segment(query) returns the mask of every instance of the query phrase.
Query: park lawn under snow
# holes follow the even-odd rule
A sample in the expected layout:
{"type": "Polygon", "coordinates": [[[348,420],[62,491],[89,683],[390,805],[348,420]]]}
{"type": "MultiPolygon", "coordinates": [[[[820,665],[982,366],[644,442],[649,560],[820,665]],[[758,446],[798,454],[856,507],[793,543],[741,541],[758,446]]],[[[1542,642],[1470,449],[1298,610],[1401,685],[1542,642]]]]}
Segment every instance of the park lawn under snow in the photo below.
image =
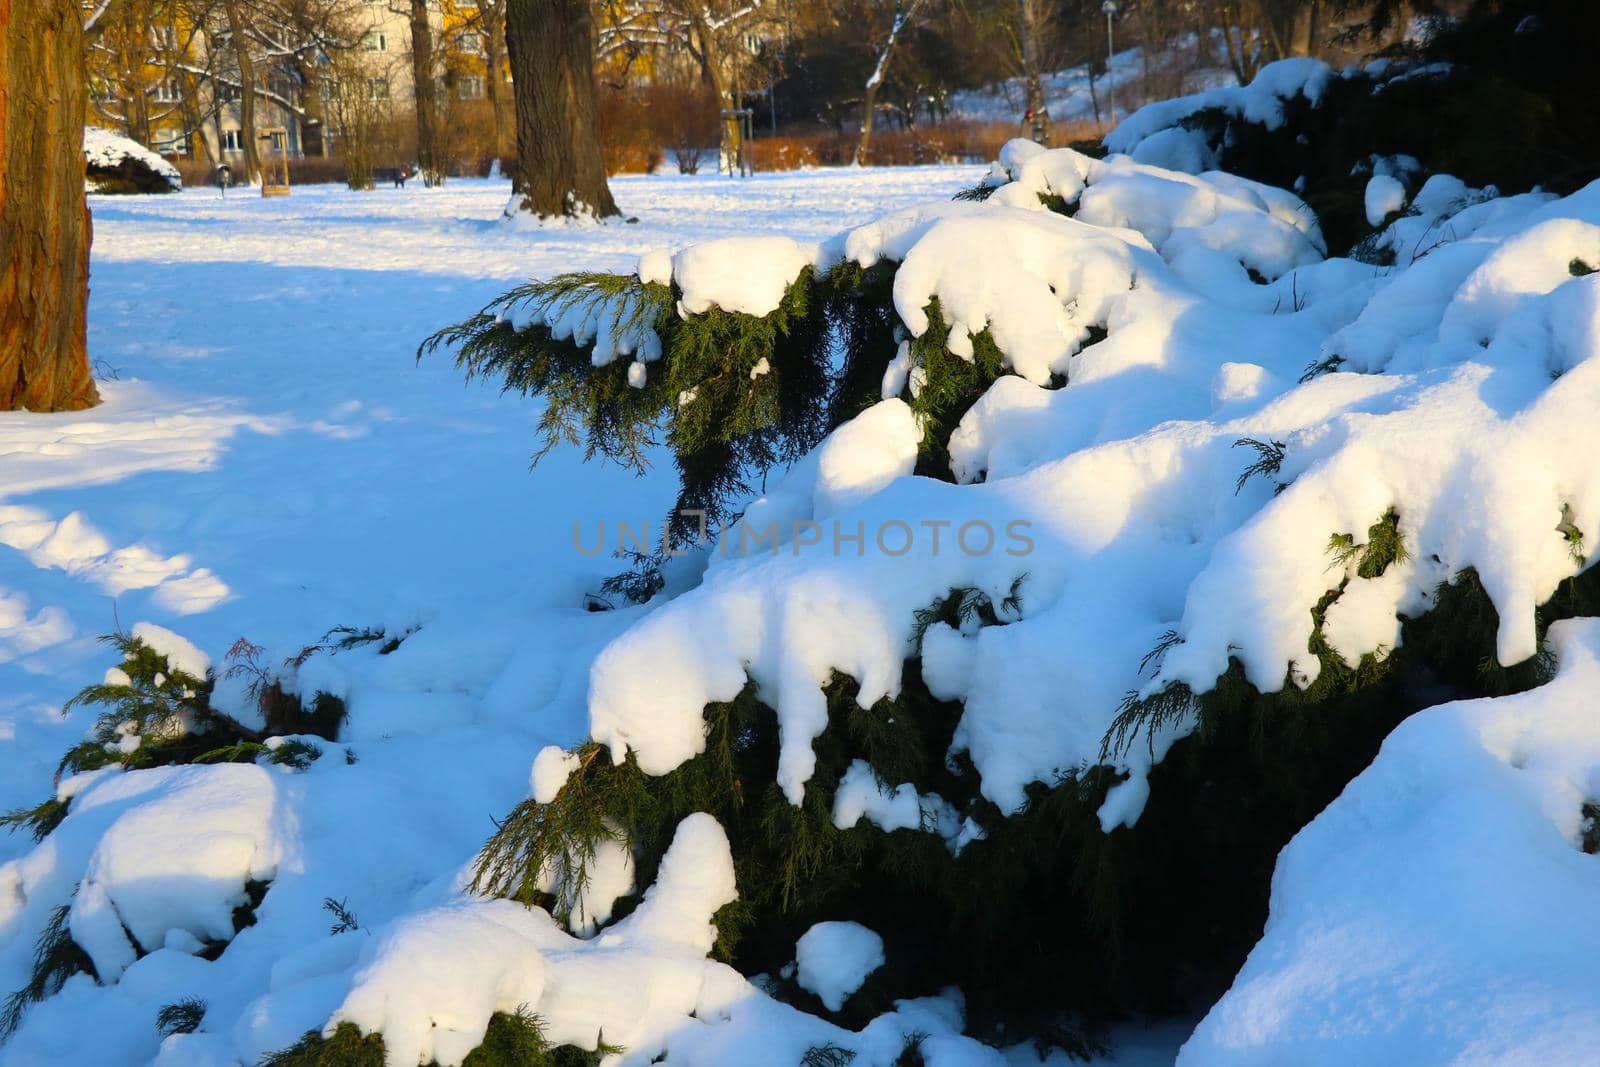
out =
{"type": "MultiPolygon", "coordinates": [[[[619,178],[612,187],[637,224],[516,230],[498,221],[510,185],[485,180],[357,195],[332,184],[299,188],[287,199],[263,199],[248,190],[188,190],[175,197],[91,197],[94,226],[89,345],[105,403],[81,415],[0,414],[0,744],[7,773],[0,776],[0,809],[37,802],[59,757],[93,715],[61,721],[56,709],[115,658],[95,637],[149,618],[180,632],[218,659],[240,635],[287,654],[336,625],[410,627],[441,613],[529,612],[576,605],[616,564],[574,552],[572,523],[659,520],[674,495],[670,477],[641,480],[563,449],[529,475],[533,414],[529,403],[462,380],[446,355],[416,363],[416,345],[436,328],[470,314],[512,282],[582,266],[630,270],[640,249],[769,226],[823,236],[892,206],[946,197],[980,173],[973,167],[767,174],[753,179],[619,178]]],[[[17,854],[25,842],[0,836],[0,858],[17,854]]],[[[582,721],[551,728],[564,737],[582,721]]]]}
{"type": "MultiPolygon", "coordinates": [[[[1474,566],[1499,613],[1499,658],[1509,665],[1534,653],[1533,607],[1582,564],[1566,535],[1600,526],[1600,183],[1571,197],[1498,197],[1437,176],[1378,240],[1395,265],[1327,258],[1315,221],[1293,194],[1199,169],[1202,152],[1162,123],[1125,125],[1126,159],[1009,145],[984,204],[948,200],[978,172],[955,169],[617,183],[638,225],[517,229],[494,223],[506,187],[480,183],[359,197],[325,188],[276,202],[211,194],[99,203],[91,351],[117,372],[101,409],[73,416],[0,415],[0,614],[7,806],[48,796],[50,768],[87,719],[57,720],[60,700],[112,664],[92,634],[146,620],[149,638],[196,667],[244,634],[282,658],[336,623],[414,633],[394,652],[315,656],[296,682],[349,697],[342,741],[302,773],[269,766],[187,767],[69,779],[70,815],[37,849],[6,841],[0,867],[0,988],[18,988],[49,912],[70,902],[70,929],[108,984],[79,976],[28,1014],[0,1063],[235,1063],[343,1020],[383,1031],[391,1064],[458,1063],[494,1012],[532,1006],[555,1041],[626,1045],[625,1063],[794,1065],[809,1046],[836,1042],[873,1067],[890,1063],[914,1031],[931,1067],[1030,1063],[962,1036],[960,993],[905,1002],[854,1034],[780,1004],[707,955],[710,915],[737,890],[723,830],[703,814],[685,819],[642,906],[591,940],[570,936],[542,912],[462,895],[462,871],[501,811],[558,789],[571,761],[554,748],[586,734],[664,774],[704,745],[701,708],[754,682],[780,717],[780,782],[796,797],[813,772],[821,682],[837,669],[858,678],[863,702],[894,691],[915,641],[928,688],[965,706],[957,736],[994,804],[1014,810],[1028,785],[1093,760],[1128,688],[1209,687],[1233,656],[1261,691],[1310,681],[1311,607],[1334,588],[1322,635],[1345,660],[1386,655],[1444,578],[1474,566]],[[649,607],[587,614],[581,599],[614,564],[572,550],[572,520],[655,519],[671,499],[670,475],[638,480],[559,451],[528,476],[530,404],[461,383],[444,357],[412,366],[414,342],[519,279],[583,266],[674,279],[685,306],[768,310],[803,268],[894,260],[894,305],[908,335],[921,335],[936,295],[956,354],[986,327],[1009,366],[950,438],[953,483],[910,477],[919,430],[903,397],[927,379],[908,343],[883,378],[883,398],[766,487],[744,522],[1030,521],[1033,553],[841,553],[799,538],[772,555],[718,552],[649,607]],[[1001,626],[913,629],[915,611],[958,587],[1001,599],[1021,578],[1022,604],[1001,626]],[[1329,536],[1363,533],[1392,507],[1407,551],[1376,578],[1329,562],[1329,536]],[[256,918],[212,964],[193,951],[220,936],[247,882],[272,881],[256,918]],[[209,1002],[201,1032],[159,1041],[155,1009],[190,995],[209,1002]],[[1283,441],[1281,461],[1242,483],[1240,437],[1283,441]],[[344,901],[362,929],[330,935],[327,898],[344,901]]],[[[1600,627],[1580,619],[1555,628],[1556,681],[1516,697],[1434,707],[1401,725],[1371,767],[1281,853],[1265,937],[1183,1050],[1183,1063],[1583,1063],[1600,1017],[1600,862],[1580,850],[1583,803],[1600,792],[1600,627]]],[[[877,935],[849,924],[820,924],[796,947],[799,981],[828,1002],[845,999],[881,961],[877,935]]],[[[880,791],[864,764],[848,769],[833,819],[938,830],[958,850],[965,833],[940,797],[880,791]]],[[[1335,73],[1304,60],[1206,100],[1273,119],[1286,92],[1313,92],[1335,73]]],[[[1150,764],[1191,722],[1179,720],[1116,758],[1127,775],[1100,812],[1106,828],[1139,819],[1150,764]]],[[[595,354],[648,381],[659,338],[603,333],[595,354]]],[[[522,305],[511,319],[592,338],[598,317],[522,305]]],[[[633,878],[622,853],[586,893],[585,912],[598,919],[633,878]]],[[[1170,1059],[1183,1035],[1165,1029],[1121,1049],[1170,1059]]]]}
{"type": "Polygon", "coordinates": [[[116,782],[36,850],[24,834],[0,835],[0,894],[0,992],[23,985],[39,925],[89,867],[90,890],[109,892],[132,933],[161,945],[165,930],[217,928],[244,878],[276,876],[259,918],[214,965],[173,950],[134,961],[120,932],[89,948],[114,987],[74,978],[60,996],[31,1009],[0,1063],[148,1063],[158,1052],[155,1010],[188,995],[208,1000],[206,1034],[178,1042],[171,1063],[224,1062],[288,1044],[339,1006],[339,980],[371,936],[328,938],[323,898],[344,899],[368,932],[428,902],[442,902],[497,817],[526,794],[530,759],[547,742],[571,743],[584,735],[585,664],[633,613],[586,613],[581,602],[618,563],[574,551],[573,522],[659,521],[674,493],[670,469],[644,480],[563,449],[529,473],[533,406],[482,384],[465,386],[447,356],[415,363],[416,343],[517,281],[577,267],[630,270],[639,250],[770,228],[819,238],[898,206],[947,198],[982,172],[958,167],[806,172],[749,179],[622,178],[612,187],[637,224],[519,229],[498,222],[509,186],[484,180],[357,195],[335,186],[300,187],[287,200],[193,189],[176,196],[95,198],[90,342],[104,404],[73,415],[0,414],[0,810],[32,805],[52,793],[51,771],[95,715],[92,708],[61,718],[61,703],[117,660],[96,636],[149,619],[185,637],[216,665],[239,636],[265,646],[275,662],[337,625],[424,628],[394,656],[352,653],[329,659],[327,687],[351,692],[348,743],[360,762],[325,757],[302,776],[244,766],[164,770],[116,782]],[[264,1013],[250,1004],[285,982],[299,986],[264,1013]]]}

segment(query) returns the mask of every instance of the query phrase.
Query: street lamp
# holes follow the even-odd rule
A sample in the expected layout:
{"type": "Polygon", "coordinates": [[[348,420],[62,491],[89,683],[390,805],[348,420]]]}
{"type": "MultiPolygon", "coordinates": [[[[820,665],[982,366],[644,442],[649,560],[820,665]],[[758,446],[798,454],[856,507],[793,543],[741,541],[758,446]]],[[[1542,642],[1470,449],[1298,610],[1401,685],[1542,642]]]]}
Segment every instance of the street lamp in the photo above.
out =
{"type": "Polygon", "coordinates": [[[1115,82],[1112,69],[1114,53],[1113,19],[1118,9],[1118,5],[1115,0],[1103,0],[1102,9],[1106,16],[1108,49],[1107,58],[1107,74],[1109,105],[1111,117],[1115,118],[1115,82]]]}

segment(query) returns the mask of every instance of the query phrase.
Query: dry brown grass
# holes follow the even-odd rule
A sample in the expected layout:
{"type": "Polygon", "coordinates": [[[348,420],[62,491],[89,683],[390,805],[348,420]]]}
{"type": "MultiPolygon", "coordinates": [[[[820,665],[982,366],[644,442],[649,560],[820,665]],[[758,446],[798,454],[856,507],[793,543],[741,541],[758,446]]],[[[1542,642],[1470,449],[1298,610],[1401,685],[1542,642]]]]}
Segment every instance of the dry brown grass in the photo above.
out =
{"type": "MultiPolygon", "coordinates": [[[[1015,125],[1003,123],[950,122],[911,129],[879,129],[873,134],[868,165],[891,166],[955,162],[982,163],[994,160],[1005,142],[1022,133],[1015,125]]],[[[758,132],[750,147],[756,172],[793,170],[807,167],[848,165],[852,162],[858,139],[856,131],[819,130],[770,136],[758,132]]],[[[608,174],[650,173],[662,164],[664,156],[659,139],[687,121],[675,116],[669,121],[634,125],[613,120],[612,133],[601,141],[608,174]]],[[[343,160],[334,157],[290,160],[290,185],[344,182],[343,160]]],[[[1060,145],[1100,140],[1107,126],[1087,123],[1058,123],[1052,127],[1052,144],[1060,145]]],[[[463,138],[464,145],[451,174],[481,176],[487,173],[489,157],[471,155],[478,147],[475,138],[463,138]]],[[[212,185],[215,167],[198,160],[175,160],[186,187],[212,185]]],[[[701,171],[713,171],[718,155],[714,147],[704,150],[701,171]]],[[[516,161],[513,155],[502,158],[502,173],[509,175],[516,161]]],[[[400,159],[405,153],[397,148],[385,154],[400,159]]],[[[710,136],[716,136],[713,120],[710,136]]]]}
{"type": "MultiPolygon", "coordinates": [[[[866,164],[878,166],[891,166],[951,162],[987,162],[995,159],[1005,142],[1022,134],[1017,126],[1006,123],[951,122],[940,125],[906,129],[875,130],[866,164]]],[[[808,133],[756,137],[751,146],[756,171],[790,170],[803,167],[847,165],[853,161],[859,138],[857,132],[820,130],[808,133]]],[[[1052,143],[1065,144],[1083,140],[1098,140],[1104,129],[1091,123],[1061,123],[1052,128],[1052,143]]]]}
{"type": "MultiPolygon", "coordinates": [[[[290,159],[288,168],[291,186],[337,182],[342,183],[346,179],[343,160],[336,158],[290,159]]],[[[173,161],[181,176],[185,187],[209,186],[214,184],[216,166],[203,160],[180,159],[173,161]]],[[[242,179],[242,162],[232,163],[236,181],[242,179]]]]}

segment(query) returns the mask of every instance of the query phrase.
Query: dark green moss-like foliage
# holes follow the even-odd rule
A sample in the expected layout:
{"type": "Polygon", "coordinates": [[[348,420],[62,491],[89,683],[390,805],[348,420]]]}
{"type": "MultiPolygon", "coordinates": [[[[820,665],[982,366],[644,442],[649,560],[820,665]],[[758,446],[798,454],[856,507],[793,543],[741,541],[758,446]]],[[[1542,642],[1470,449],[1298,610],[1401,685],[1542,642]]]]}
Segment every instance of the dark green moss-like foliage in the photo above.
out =
{"type": "Polygon", "coordinates": [[[1568,194],[1600,174],[1600,118],[1591,105],[1593,70],[1586,50],[1573,42],[1600,40],[1600,6],[1589,0],[1474,0],[1462,18],[1441,26],[1431,41],[1396,46],[1390,56],[1405,62],[1379,74],[1335,75],[1315,103],[1297,95],[1285,102],[1283,123],[1272,129],[1217,110],[1199,112],[1183,124],[1204,133],[1223,170],[1299,192],[1317,214],[1333,254],[1358,248],[1371,229],[1365,217],[1364,191],[1375,156],[1411,155],[1422,167],[1409,184],[1414,188],[1433,173],[1453,174],[1475,187],[1494,185],[1504,193],[1521,192],[1537,186],[1568,194]]]}
{"type": "MultiPolygon", "coordinates": [[[[578,748],[579,768],[550,805],[521,804],[501,825],[480,856],[476,887],[570,916],[594,850],[602,841],[624,837],[636,852],[640,886],[649,885],[678,820],[695,810],[713,813],[728,832],[741,899],[718,915],[718,956],[748,974],[777,974],[792,957],[795,939],[817,920],[855,919],[885,937],[887,961],[836,1014],[791,981],[773,980],[774,995],[845,1025],[858,1027],[902,997],[931,994],[953,983],[967,994],[971,1030],[999,1042],[1031,1037],[1062,1050],[1092,1050],[1098,1025],[1131,1012],[1181,1013],[1204,1009],[1225,989],[1263,928],[1273,867],[1280,849],[1369,763],[1386,735],[1412,712],[1441,700],[1524,689],[1548,678],[1548,658],[1508,669],[1492,667],[1497,618],[1481,586],[1469,571],[1435,593],[1436,610],[1404,622],[1402,647],[1349,666],[1325,644],[1320,619],[1348,582],[1374,578],[1407,555],[1398,514],[1390,510],[1361,534],[1332,537],[1329,563],[1354,572],[1315,606],[1309,650],[1322,666],[1316,681],[1263,695],[1250,686],[1237,662],[1203,695],[1175,686],[1131,703],[1106,741],[1108,758],[1152,727],[1179,716],[1193,728],[1150,773],[1151,795],[1137,826],[1103,830],[1096,812],[1119,775],[1105,765],[1064,769],[1054,781],[1030,786],[1023,809],[1005,814],[981,796],[977,773],[965,756],[946,759],[962,708],[934,699],[922,685],[919,660],[906,661],[901,695],[861,709],[853,680],[837,676],[827,689],[829,724],[814,745],[818,763],[798,806],[789,804],[776,783],[777,719],[750,688],[733,701],[706,707],[706,751],[656,779],[592,744],[578,748]],[[854,759],[866,759],[886,786],[909,783],[950,803],[981,832],[955,856],[937,833],[833,825],[836,784],[854,759]],[[549,865],[564,876],[554,897],[538,890],[538,872],[549,865]]],[[[998,604],[972,590],[955,590],[917,615],[919,633],[932,623],[1001,626],[1026,612],[1025,582],[998,604]]],[[[1600,586],[1593,569],[1570,581],[1540,611],[1540,633],[1552,620],[1593,610],[1600,586]]],[[[615,910],[620,919],[638,902],[627,898],[615,910]]]]}
{"type": "Polygon", "coordinates": [[[180,1033],[192,1033],[200,1027],[207,1010],[207,1003],[199,998],[188,998],[164,1006],[157,1012],[156,1023],[158,1031],[164,1036],[180,1033]]]}
{"type": "Polygon", "coordinates": [[[341,1023],[330,1037],[324,1037],[316,1031],[308,1031],[296,1044],[269,1054],[262,1062],[261,1067],[384,1067],[384,1047],[381,1034],[363,1035],[353,1023],[341,1023]]]}
{"type": "MultiPolygon", "coordinates": [[[[598,1050],[584,1050],[569,1045],[551,1046],[544,1036],[541,1020],[524,1007],[513,1013],[495,1013],[490,1019],[483,1042],[465,1057],[461,1067],[594,1067],[603,1056],[625,1051],[619,1047],[602,1042],[598,1050]]],[[[383,1067],[385,1046],[381,1034],[363,1035],[353,1023],[339,1024],[332,1036],[326,1037],[315,1031],[309,1031],[294,1045],[271,1054],[262,1061],[261,1067],[383,1067]]]]}
{"type": "Polygon", "coordinates": [[[97,976],[92,961],[72,939],[68,930],[69,906],[61,906],[53,911],[49,920],[36,941],[32,972],[28,983],[22,988],[10,994],[0,1006],[0,1042],[4,1042],[16,1031],[29,1004],[43,1000],[55,994],[70,977],[80,973],[97,976]]]}
{"type": "MultiPolygon", "coordinates": [[[[821,274],[803,268],[771,315],[760,317],[715,308],[691,315],[677,314],[678,289],[634,277],[580,272],[513,288],[466,321],[442,329],[423,343],[418,356],[449,349],[467,376],[499,379],[506,389],[543,399],[534,462],[563,442],[637,470],[645,470],[652,446],[667,445],[678,469],[680,488],[660,550],[639,552],[633,573],[608,583],[607,592],[645,600],[660,588],[659,568],[666,549],[690,546],[707,528],[726,524],[768,471],[804,456],[826,433],[881,398],[882,380],[903,335],[891,292],[896,264],[884,261],[867,268],[846,261],[821,274]],[[630,381],[630,358],[620,357],[595,367],[591,358],[592,343],[559,338],[542,322],[518,331],[509,316],[524,305],[542,309],[543,321],[582,311],[620,337],[652,332],[661,348],[660,359],[645,363],[643,382],[630,381]]],[[[949,330],[935,300],[927,309],[932,326],[909,344],[921,378],[906,400],[926,422],[920,474],[949,478],[945,443],[960,417],[1004,370],[1004,357],[986,331],[973,338],[974,358],[968,361],[948,351],[949,330]]]]}

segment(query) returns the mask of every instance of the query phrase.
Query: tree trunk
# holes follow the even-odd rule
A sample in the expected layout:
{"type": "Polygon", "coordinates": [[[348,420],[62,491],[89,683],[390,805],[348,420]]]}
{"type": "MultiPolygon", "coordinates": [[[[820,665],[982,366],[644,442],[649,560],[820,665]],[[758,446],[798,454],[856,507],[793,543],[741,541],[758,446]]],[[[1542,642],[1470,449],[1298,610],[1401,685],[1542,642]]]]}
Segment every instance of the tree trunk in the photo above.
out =
{"type": "Polygon", "coordinates": [[[893,18],[885,41],[872,74],[864,87],[863,110],[859,141],[854,159],[855,164],[864,164],[868,162],[874,114],[878,92],[883,82],[900,36],[916,14],[923,0],[896,0],[893,18]]]}
{"type": "Polygon", "coordinates": [[[444,179],[445,160],[439,158],[438,141],[437,90],[434,75],[433,44],[427,0],[410,0],[410,26],[418,160],[424,184],[430,186],[442,184],[444,179]]]}
{"type": "Polygon", "coordinates": [[[1031,117],[1031,137],[1037,144],[1049,145],[1050,121],[1042,85],[1040,40],[1043,28],[1040,20],[1039,0],[1021,0],[1020,9],[1021,35],[1020,50],[1025,83],[1026,107],[1031,117]]]}
{"type": "Polygon", "coordinates": [[[597,132],[594,75],[595,32],[589,0],[508,0],[506,34],[514,85],[518,154],[512,191],[519,209],[540,217],[591,215],[602,217],[620,214],[608,188],[597,132]]]}
{"type": "Polygon", "coordinates": [[[505,26],[504,7],[500,4],[485,4],[483,4],[486,66],[485,88],[490,107],[493,132],[493,150],[495,159],[503,158],[509,152],[502,96],[504,83],[503,79],[505,26]]]}
{"type": "Polygon", "coordinates": [[[261,167],[255,120],[255,78],[253,62],[239,7],[239,0],[224,0],[224,7],[237,63],[240,83],[240,97],[239,102],[241,147],[244,154],[245,170],[244,181],[253,184],[259,178],[261,167]]]}
{"type": "Polygon", "coordinates": [[[82,145],[86,108],[81,12],[75,0],[0,0],[0,166],[0,410],[75,411],[99,403],[89,369],[85,343],[91,225],[84,191],[85,166],[82,145]]]}
{"type": "Polygon", "coordinates": [[[308,157],[326,157],[327,110],[324,103],[322,79],[320,64],[308,59],[303,55],[296,55],[294,62],[301,79],[301,108],[303,113],[299,120],[301,125],[300,141],[302,154],[308,157]]]}
{"type": "Polygon", "coordinates": [[[867,165],[870,161],[870,143],[873,130],[878,83],[868,83],[863,94],[862,113],[858,143],[853,160],[856,165],[867,165]]]}
{"type": "Polygon", "coordinates": [[[721,113],[719,117],[721,159],[726,161],[730,175],[738,173],[738,164],[743,151],[742,127],[737,116],[730,113],[740,106],[736,96],[730,89],[721,62],[721,52],[715,31],[708,22],[704,10],[700,9],[691,15],[691,26],[698,48],[695,53],[700,63],[703,81],[712,94],[721,113]]]}
{"type": "Polygon", "coordinates": [[[1320,44],[1319,40],[1320,28],[1321,0],[1311,0],[1307,14],[1307,29],[1305,55],[1312,56],[1318,55],[1320,51],[1320,44]]]}

